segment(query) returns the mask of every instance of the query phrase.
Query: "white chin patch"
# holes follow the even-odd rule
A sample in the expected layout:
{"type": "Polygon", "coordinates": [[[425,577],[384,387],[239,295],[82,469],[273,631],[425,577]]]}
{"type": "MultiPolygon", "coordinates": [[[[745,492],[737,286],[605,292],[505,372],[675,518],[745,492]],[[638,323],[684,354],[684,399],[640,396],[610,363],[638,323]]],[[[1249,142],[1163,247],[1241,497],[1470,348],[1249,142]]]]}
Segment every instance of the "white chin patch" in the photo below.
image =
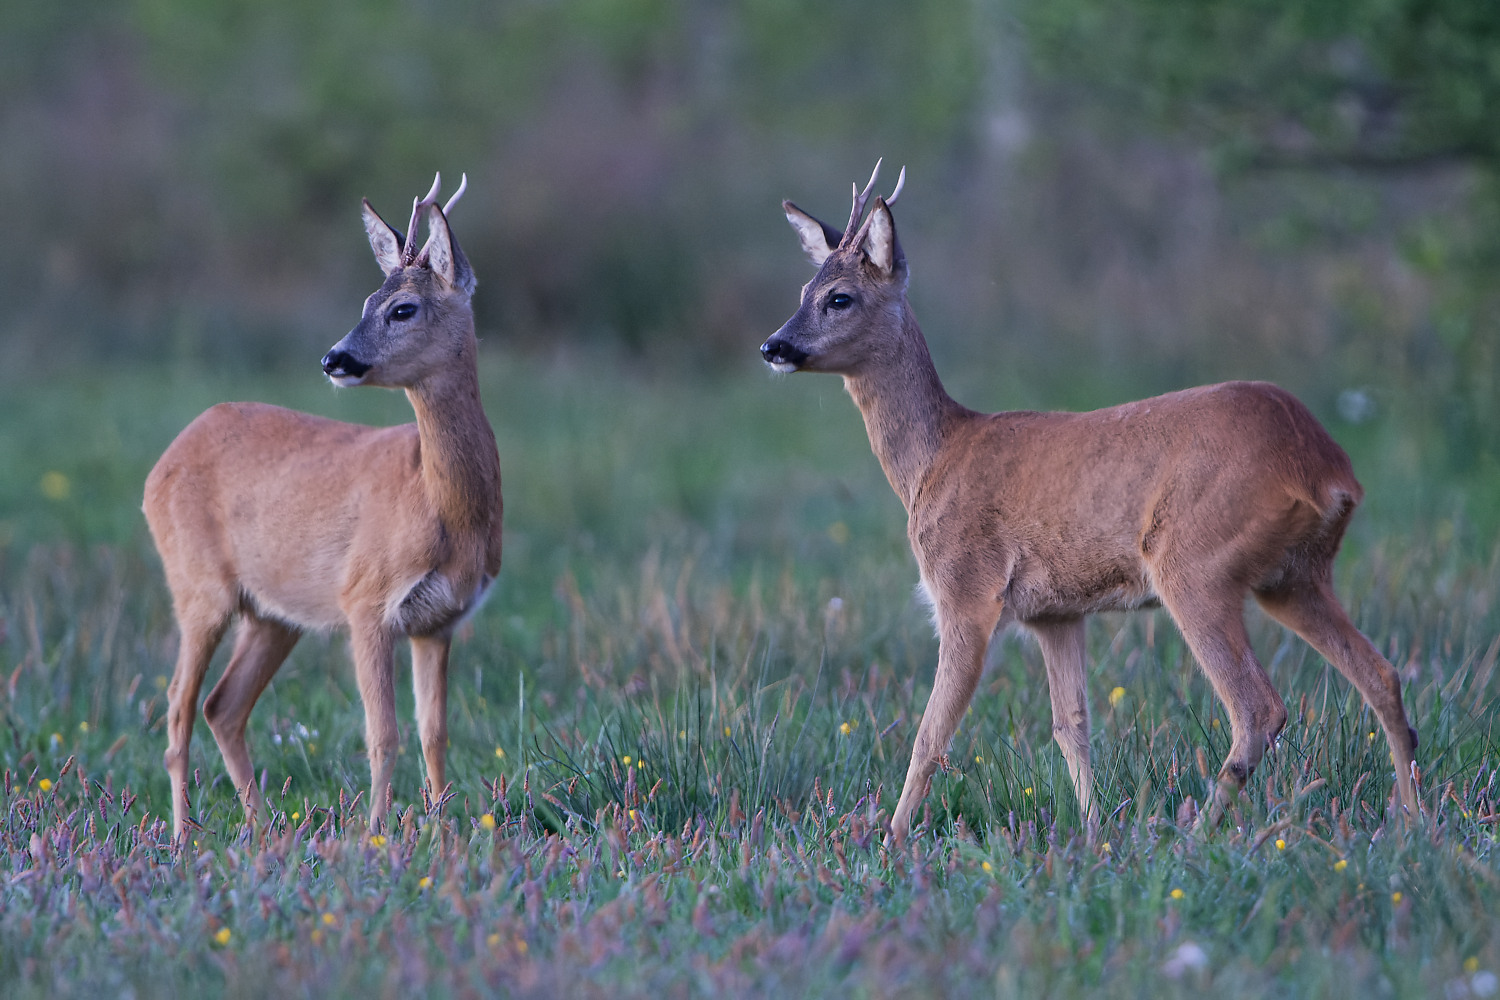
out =
{"type": "Polygon", "coordinates": [[[797,366],[790,362],[767,362],[768,366],[779,373],[792,373],[798,370],[797,366]]]}
{"type": "Polygon", "coordinates": [[[364,376],[352,376],[348,375],[334,376],[329,376],[329,380],[335,384],[342,387],[351,387],[361,385],[364,381],[364,376]]]}

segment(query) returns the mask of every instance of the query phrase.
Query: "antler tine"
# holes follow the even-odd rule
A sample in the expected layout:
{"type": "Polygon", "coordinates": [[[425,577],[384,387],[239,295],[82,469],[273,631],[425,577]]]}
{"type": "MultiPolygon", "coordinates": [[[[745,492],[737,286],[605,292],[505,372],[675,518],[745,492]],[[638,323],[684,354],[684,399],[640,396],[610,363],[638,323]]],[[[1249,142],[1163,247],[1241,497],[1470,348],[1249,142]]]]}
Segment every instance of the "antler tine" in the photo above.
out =
{"type": "Polygon", "coordinates": [[[878,159],[869,181],[862,192],[857,191],[857,183],[851,186],[854,190],[853,205],[849,222],[845,229],[846,234],[854,232],[859,222],[870,193],[874,187],[884,158],[878,159]]]}
{"type": "Polygon", "coordinates": [[[440,189],[441,179],[440,172],[436,172],[432,187],[426,195],[419,199],[414,199],[410,222],[406,236],[404,259],[408,266],[415,260],[417,254],[416,241],[416,236],[421,210],[428,205],[435,204],[440,189]]]}
{"type": "Polygon", "coordinates": [[[887,208],[895,204],[903,189],[905,177],[905,167],[903,165],[895,188],[889,197],[885,198],[884,202],[887,208]]]}
{"type": "Polygon", "coordinates": [[[442,212],[445,218],[449,214],[452,208],[458,201],[465,192],[467,187],[467,176],[465,172],[461,177],[461,182],[456,192],[451,196],[443,207],[442,212]]]}

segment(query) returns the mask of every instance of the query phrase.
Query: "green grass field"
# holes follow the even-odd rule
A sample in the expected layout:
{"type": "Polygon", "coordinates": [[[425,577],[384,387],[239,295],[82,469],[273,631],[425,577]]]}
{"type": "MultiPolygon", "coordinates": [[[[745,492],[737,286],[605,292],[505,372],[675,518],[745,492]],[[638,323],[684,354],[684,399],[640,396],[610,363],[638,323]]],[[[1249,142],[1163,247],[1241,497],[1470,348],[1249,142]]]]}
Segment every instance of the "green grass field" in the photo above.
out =
{"type": "Polygon", "coordinates": [[[203,407],[226,398],[262,399],[376,424],[408,419],[399,394],[327,388],[312,361],[282,376],[125,370],[0,390],[0,993],[7,997],[262,995],[598,996],[797,995],[1191,996],[1482,997],[1500,994],[1500,865],[1495,854],[1500,552],[1413,474],[1399,429],[1340,428],[1370,496],[1339,561],[1339,590],[1359,624],[1400,669],[1419,737],[1426,821],[1409,836],[1391,811],[1387,747],[1357,694],[1305,645],[1249,610],[1253,639],[1289,709],[1290,724],[1223,829],[1205,843],[1175,824],[1189,797],[1201,801],[1229,739],[1223,714],[1165,615],[1101,616],[1089,630],[1098,789],[1108,817],[1097,843],[1087,846],[1052,726],[1039,652],[1017,637],[1002,638],[912,847],[884,853],[879,829],[896,798],[937,653],[896,501],[835,378],[767,378],[747,345],[744,367],[699,381],[611,356],[520,358],[487,348],[482,377],[505,473],[506,566],[487,604],[454,645],[448,799],[439,809],[423,801],[410,691],[400,689],[403,747],[394,782],[399,812],[384,838],[365,830],[362,713],[341,636],[306,636],[261,701],[251,723],[251,748],[276,817],[265,841],[250,841],[207,726],[194,732],[194,845],[168,851],[163,692],[176,645],[168,598],[139,511],[141,481],[160,450],[203,407]]]}

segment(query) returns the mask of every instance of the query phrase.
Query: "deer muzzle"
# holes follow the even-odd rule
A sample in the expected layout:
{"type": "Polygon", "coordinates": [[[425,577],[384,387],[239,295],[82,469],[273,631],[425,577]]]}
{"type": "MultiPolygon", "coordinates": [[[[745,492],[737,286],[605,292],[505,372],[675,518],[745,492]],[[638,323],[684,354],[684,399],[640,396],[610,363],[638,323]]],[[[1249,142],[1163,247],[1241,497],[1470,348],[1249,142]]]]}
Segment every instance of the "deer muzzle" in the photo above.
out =
{"type": "Polygon", "coordinates": [[[342,385],[357,385],[369,371],[371,366],[358,360],[346,351],[335,347],[322,358],[322,369],[326,376],[336,383],[342,385]]]}
{"type": "Polygon", "coordinates": [[[793,345],[778,332],[760,346],[760,351],[765,362],[777,371],[787,373],[799,370],[808,359],[809,355],[793,345]]]}

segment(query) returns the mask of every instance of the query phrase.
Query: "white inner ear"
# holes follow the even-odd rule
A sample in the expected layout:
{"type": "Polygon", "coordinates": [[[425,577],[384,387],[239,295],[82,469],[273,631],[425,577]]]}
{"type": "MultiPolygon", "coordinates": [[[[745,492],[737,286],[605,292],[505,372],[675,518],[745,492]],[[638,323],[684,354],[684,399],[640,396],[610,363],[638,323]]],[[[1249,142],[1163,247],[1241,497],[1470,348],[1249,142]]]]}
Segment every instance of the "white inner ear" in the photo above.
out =
{"type": "Polygon", "coordinates": [[[821,224],[810,216],[794,208],[784,210],[788,221],[796,231],[803,249],[814,265],[820,266],[831,253],[833,248],[828,245],[821,224]]]}
{"type": "Polygon", "coordinates": [[[887,275],[892,272],[894,260],[894,233],[891,217],[883,203],[879,203],[871,213],[867,232],[862,248],[868,259],[887,275]]]}
{"type": "Polygon", "coordinates": [[[401,267],[401,249],[394,232],[366,203],[363,208],[363,221],[372,250],[383,273],[388,276],[401,267]]]}

